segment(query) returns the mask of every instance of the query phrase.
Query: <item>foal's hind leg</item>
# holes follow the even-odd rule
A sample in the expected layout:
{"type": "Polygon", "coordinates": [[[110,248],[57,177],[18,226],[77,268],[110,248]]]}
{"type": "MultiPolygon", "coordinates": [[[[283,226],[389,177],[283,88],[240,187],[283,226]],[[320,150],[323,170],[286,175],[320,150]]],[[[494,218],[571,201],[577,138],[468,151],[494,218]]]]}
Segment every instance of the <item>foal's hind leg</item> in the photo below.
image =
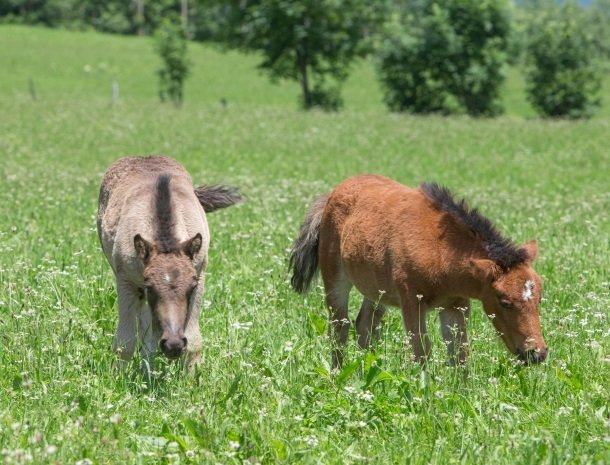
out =
{"type": "Polygon", "coordinates": [[[374,305],[376,304],[365,297],[363,300],[359,313],[356,320],[356,329],[358,337],[358,344],[363,349],[367,349],[371,341],[371,336],[376,339],[379,334],[379,325],[385,313],[385,307],[381,304],[374,305]]]}
{"type": "Polygon", "coordinates": [[[466,362],[468,351],[467,322],[470,314],[470,303],[468,299],[460,298],[448,302],[440,312],[441,331],[443,339],[447,347],[448,352],[451,365],[462,364],[466,362]]]}
{"type": "Polygon", "coordinates": [[[349,294],[352,284],[338,265],[337,267],[322,269],[322,274],[326,295],[326,304],[329,310],[330,319],[329,334],[334,344],[331,363],[332,368],[340,368],[343,363],[343,348],[348,338],[350,323],[348,313],[348,306],[349,294]]]}

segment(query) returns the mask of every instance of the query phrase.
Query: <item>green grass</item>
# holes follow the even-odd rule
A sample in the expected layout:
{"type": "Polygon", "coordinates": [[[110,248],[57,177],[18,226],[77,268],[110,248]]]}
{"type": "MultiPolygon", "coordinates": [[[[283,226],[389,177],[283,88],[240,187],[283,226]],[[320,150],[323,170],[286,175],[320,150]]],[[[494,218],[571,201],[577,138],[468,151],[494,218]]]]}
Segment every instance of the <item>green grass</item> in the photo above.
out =
{"type": "MultiPolygon", "coordinates": [[[[153,48],[147,39],[2,26],[0,32],[0,222],[0,461],[7,463],[328,463],[601,464],[610,462],[610,261],[609,110],[586,122],[528,120],[524,99],[512,100],[516,109],[501,119],[421,118],[388,114],[379,102],[380,93],[369,64],[361,64],[345,89],[346,111],[338,114],[297,112],[295,85],[273,86],[255,72],[256,58],[193,45],[194,73],[187,86],[185,107],[179,110],[156,103],[153,48]],[[309,202],[349,175],[366,172],[382,173],[409,185],[435,179],[467,197],[517,242],[537,238],[541,251],[536,267],[546,282],[541,317],[550,356],[545,364],[531,368],[519,367],[497,339],[477,303],[469,325],[473,351],[467,370],[447,368],[435,313],[428,318],[434,342],[432,361],[425,372],[411,362],[398,310],[388,312],[375,355],[361,353],[350,340],[347,370],[338,376],[328,375],[330,346],[324,331],[326,313],[320,286],[303,299],[288,286],[287,254],[309,202]],[[113,277],[98,244],[94,221],[99,183],[106,166],[124,154],[167,153],[184,163],[197,183],[227,182],[241,187],[249,201],[209,216],[212,241],[201,325],[204,340],[203,367],[194,379],[183,376],[179,367],[160,360],[153,381],[147,384],[135,365],[122,375],[113,369],[110,346],[117,319],[113,277]],[[119,80],[122,98],[118,105],[110,107],[110,82],[119,80]],[[26,87],[29,75],[35,80],[39,99],[31,101],[26,87]],[[225,110],[218,102],[223,96],[230,102],[225,110]]],[[[505,92],[511,97],[519,87],[512,77],[505,92]]],[[[352,308],[360,304],[354,292],[352,308]]]]}

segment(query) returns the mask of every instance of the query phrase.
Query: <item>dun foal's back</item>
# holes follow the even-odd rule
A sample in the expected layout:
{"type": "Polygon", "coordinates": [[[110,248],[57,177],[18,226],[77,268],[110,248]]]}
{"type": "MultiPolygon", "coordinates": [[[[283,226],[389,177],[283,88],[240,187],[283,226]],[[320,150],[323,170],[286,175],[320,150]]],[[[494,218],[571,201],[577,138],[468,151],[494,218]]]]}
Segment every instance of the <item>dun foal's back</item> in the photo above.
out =
{"type": "Polygon", "coordinates": [[[155,352],[159,343],[162,352],[169,358],[176,358],[187,352],[187,367],[199,363],[202,344],[198,321],[210,237],[205,214],[233,204],[241,199],[234,189],[223,186],[204,186],[194,189],[190,176],[180,164],[171,158],[153,156],[149,157],[125,157],[116,162],[105,172],[100,191],[97,224],[100,241],[104,252],[116,276],[119,313],[119,322],[112,348],[126,361],[133,356],[138,332],[143,345],[144,357],[148,358],[155,352]]]}
{"type": "Polygon", "coordinates": [[[538,310],[541,292],[541,280],[531,266],[537,254],[536,242],[532,241],[518,247],[499,233],[490,221],[461,201],[456,201],[449,191],[435,184],[422,184],[419,189],[411,189],[383,176],[361,175],[347,179],[329,194],[318,199],[309,210],[293,248],[291,257],[292,285],[300,293],[306,293],[319,267],[322,275],[331,322],[330,329],[338,345],[333,351],[333,366],[340,366],[343,358],[341,347],[347,340],[349,327],[348,300],[350,289],[354,286],[365,296],[355,324],[359,345],[365,349],[376,332],[387,305],[401,307],[404,325],[417,358],[426,359],[430,349],[424,313],[433,308],[440,307],[441,330],[452,361],[464,362],[467,354],[466,324],[472,298],[481,300],[485,311],[510,351],[525,361],[537,363],[545,359],[547,351],[541,332],[538,310]]]}

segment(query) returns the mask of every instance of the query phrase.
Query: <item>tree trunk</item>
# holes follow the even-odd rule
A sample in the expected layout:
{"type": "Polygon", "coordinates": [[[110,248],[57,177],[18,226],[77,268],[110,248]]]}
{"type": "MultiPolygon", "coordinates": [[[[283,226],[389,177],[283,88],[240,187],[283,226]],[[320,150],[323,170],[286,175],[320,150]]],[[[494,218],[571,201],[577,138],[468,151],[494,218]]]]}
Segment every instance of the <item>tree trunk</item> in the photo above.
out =
{"type": "Polygon", "coordinates": [[[188,0],[181,0],[181,15],[182,23],[184,30],[187,34],[188,36],[188,0]]]}
{"type": "Polygon", "coordinates": [[[144,35],[144,0],[135,0],[136,11],[135,16],[135,20],[137,31],[137,35],[141,36],[144,35]]]}
{"type": "Polygon", "coordinates": [[[313,106],[313,104],[308,74],[309,54],[308,41],[309,30],[311,25],[311,21],[308,15],[306,13],[303,19],[303,26],[305,33],[297,47],[297,64],[302,88],[303,98],[303,107],[307,110],[313,106]]]}
{"type": "Polygon", "coordinates": [[[307,57],[301,52],[297,51],[297,64],[300,75],[300,79],[302,90],[303,105],[304,109],[309,109],[312,103],[311,100],[311,94],[309,85],[307,65],[307,57]]]}

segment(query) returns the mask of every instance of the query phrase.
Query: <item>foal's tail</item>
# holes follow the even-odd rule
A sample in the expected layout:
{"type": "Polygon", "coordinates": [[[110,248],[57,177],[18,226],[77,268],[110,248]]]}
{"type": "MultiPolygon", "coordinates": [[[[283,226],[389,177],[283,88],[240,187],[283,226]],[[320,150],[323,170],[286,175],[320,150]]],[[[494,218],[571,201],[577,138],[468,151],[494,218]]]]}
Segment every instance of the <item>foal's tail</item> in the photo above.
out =
{"type": "Polygon", "coordinates": [[[211,186],[203,185],[194,189],[196,195],[205,212],[210,213],[219,209],[228,207],[240,201],[244,198],[239,192],[237,188],[224,185],[213,185],[211,186]]]}
{"type": "Polygon", "coordinates": [[[326,194],[316,200],[310,208],[300,228],[298,237],[293,244],[289,265],[292,270],[291,284],[294,290],[302,294],[307,292],[318,270],[318,255],[319,233],[322,214],[330,194],[326,194]]]}

